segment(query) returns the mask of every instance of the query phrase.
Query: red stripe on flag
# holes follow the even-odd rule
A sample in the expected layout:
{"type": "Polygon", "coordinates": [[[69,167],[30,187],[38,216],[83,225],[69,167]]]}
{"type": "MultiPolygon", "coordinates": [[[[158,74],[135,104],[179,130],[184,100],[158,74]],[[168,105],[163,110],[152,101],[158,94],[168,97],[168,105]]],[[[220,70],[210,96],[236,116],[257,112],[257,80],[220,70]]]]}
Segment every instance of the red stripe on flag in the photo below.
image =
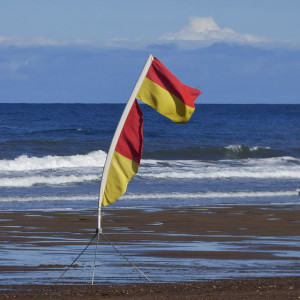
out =
{"type": "Polygon", "coordinates": [[[135,100],[128,115],[122,130],[118,141],[115,150],[120,154],[138,163],[139,164],[142,156],[143,140],[143,120],[142,116],[143,114],[138,104],[137,100],[135,100]]]}

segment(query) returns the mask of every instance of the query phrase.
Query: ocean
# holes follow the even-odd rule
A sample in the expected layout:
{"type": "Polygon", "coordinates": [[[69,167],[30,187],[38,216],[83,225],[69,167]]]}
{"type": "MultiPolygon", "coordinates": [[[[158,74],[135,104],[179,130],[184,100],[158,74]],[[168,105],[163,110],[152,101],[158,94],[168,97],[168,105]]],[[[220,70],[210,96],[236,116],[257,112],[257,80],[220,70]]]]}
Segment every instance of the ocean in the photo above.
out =
{"type": "MultiPolygon", "coordinates": [[[[148,106],[141,104],[144,117],[144,142],[143,155],[138,173],[129,184],[127,191],[111,208],[128,207],[176,207],[210,205],[237,204],[258,205],[300,203],[300,198],[297,190],[300,186],[300,105],[205,105],[197,104],[195,112],[187,124],[176,124],[159,114],[148,106]]],[[[100,180],[108,149],[125,104],[0,104],[0,202],[2,211],[33,210],[76,210],[97,209],[100,180]]]]}

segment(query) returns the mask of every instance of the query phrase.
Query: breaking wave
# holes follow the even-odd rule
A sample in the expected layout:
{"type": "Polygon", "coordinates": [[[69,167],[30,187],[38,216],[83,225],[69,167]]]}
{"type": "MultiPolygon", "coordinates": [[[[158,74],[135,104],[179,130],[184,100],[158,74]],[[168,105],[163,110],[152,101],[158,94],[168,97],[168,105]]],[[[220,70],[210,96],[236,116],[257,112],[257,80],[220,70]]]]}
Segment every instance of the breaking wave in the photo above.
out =
{"type": "MultiPolygon", "coordinates": [[[[279,152],[266,147],[258,147],[260,146],[251,147],[239,145],[231,145],[224,147],[202,148],[194,148],[183,150],[162,150],[151,152],[145,152],[142,161],[147,162],[160,160],[162,165],[165,162],[170,164],[169,160],[182,160],[215,159],[219,160],[226,159],[267,158],[278,157],[279,152]]],[[[6,159],[0,160],[0,172],[5,171],[13,172],[16,171],[28,171],[51,170],[70,168],[74,168],[103,167],[106,159],[106,152],[99,150],[82,155],[82,154],[67,156],[55,156],[49,155],[42,157],[31,157],[26,155],[22,155],[14,159],[10,160],[6,159]]],[[[300,161],[299,159],[290,157],[291,160],[300,161]]]]}
{"type": "Polygon", "coordinates": [[[271,170],[266,171],[244,170],[227,170],[215,172],[205,172],[205,170],[201,172],[162,172],[158,174],[156,173],[152,173],[144,174],[143,177],[162,179],[168,179],[166,178],[173,179],[220,179],[241,178],[266,179],[300,179],[300,170],[277,170],[279,171],[271,170]]]}
{"type": "MultiPolygon", "coordinates": [[[[232,159],[214,160],[182,160],[142,159],[138,174],[135,178],[138,180],[143,179],[153,180],[157,179],[164,180],[178,180],[225,179],[247,178],[256,179],[300,179],[300,159],[289,156],[282,157],[260,158],[232,159]]],[[[20,156],[12,160],[0,160],[0,188],[6,187],[11,188],[42,186],[58,186],[74,184],[80,184],[86,182],[100,181],[101,173],[106,157],[106,152],[99,150],[83,155],[59,156],[29,157],[25,155],[20,156]]],[[[228,146],[227,148],[233,152],[243,151],[239,146],[228,146]]]]}
{"type": "Polygon", "coordinates": [[[80,183],[90,181],[95,181],[100,179],[100,176],[94,175],[85,175],[81,176],[72,175],[68,176],[52,176],[48,177],[44,176],[31,176],[23,177],[5,178],[1,178],[0,183],[0,187],[29,187],[41,185],[64,185],[69,184],[80,183]]]}
{"type": "Polygon", "coordinates": [[[183,160],[165,161],[145,160],[146,169],[142,166],[137,176],[143,176],[144,178],[171,179],[220,179],[241,178],[264,179],[300,179],[300,159],[287,156],[286,157],[245,159],[235,160],[205,161],[189,160],[191,161],[183,160]]]}
{"type": "Polygon", "coordinates": [[[50,155],[42,157],[29,157],[26,155],[22,155],[12,160],[0,160],[0,171],[29,171],[42,170],[53,169],[70,168],[93,167],[103,167],[106,157],[106,153],[100,150],[91,152],[85,155],[59,156],[52,156],[50,155]]]}

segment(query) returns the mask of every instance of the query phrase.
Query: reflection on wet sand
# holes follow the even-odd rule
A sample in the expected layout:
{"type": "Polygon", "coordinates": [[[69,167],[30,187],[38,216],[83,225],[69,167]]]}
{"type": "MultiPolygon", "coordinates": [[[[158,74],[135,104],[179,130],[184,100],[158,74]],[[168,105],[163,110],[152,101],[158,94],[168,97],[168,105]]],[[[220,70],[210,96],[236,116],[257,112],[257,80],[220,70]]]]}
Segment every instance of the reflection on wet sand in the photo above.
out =
{"type": "MultiPolygon", "coordinates": [[[[221,205],[223,206],[206,206],[175,209],[166,208],[153,211],[149,209],[117,209],[109,208],[104,210],[103,227],[105,234],[123,254],[142,270],[153,282],[175,282],[248,277],[300,276],[300,241],[299,230],[300,210],[298,205],[242,206],[221,205]]],[[[0,258],[1,280],[3,284],[20,283],[53,283],[80,252],[93,236],[96,220],[94,211],[66,212],[41,212],[33,214],[27,211],[7,212],[0,213],[0,258]]],[[[102,238],[99,244],[95,278],[95,283],[121,283],[144,282],[143,278],[102,238]]],[[[94,242],[62,279],[62,283],[77,283],[90,282],[95,248],[94,242]]]]}

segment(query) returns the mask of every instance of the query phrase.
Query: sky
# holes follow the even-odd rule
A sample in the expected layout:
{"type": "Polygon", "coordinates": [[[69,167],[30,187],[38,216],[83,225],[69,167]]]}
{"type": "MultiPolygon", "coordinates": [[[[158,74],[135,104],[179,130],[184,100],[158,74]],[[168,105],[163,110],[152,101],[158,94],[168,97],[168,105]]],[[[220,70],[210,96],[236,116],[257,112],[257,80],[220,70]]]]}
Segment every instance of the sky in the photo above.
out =
{"type": "Polygon", "coordinates": [[[109,1],[83,0],[12,0],[8,1],[0,0],[0,102],[124,102],[129,94],[150,51],[162,61],[180,79],[184,79],[186,84],[199,85],[203,92],[202,103],[300,103],[295,77],[300,76],[300,20],[299,16],[300,0],[247,0],[158,0],[149,1],[137,0],[113,0],[109,1]]]}

